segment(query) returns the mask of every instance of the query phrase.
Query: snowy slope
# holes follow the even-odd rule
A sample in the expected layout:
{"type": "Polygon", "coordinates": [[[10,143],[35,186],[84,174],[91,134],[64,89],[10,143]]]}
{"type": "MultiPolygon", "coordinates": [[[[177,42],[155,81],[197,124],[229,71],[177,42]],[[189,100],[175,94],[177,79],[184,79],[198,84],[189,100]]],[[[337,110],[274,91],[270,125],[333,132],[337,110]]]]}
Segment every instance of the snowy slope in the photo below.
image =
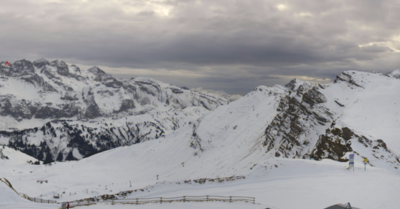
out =
{"type": "Polygon", "coordinates": [[[36,203],[31,202],[18,195],[15,191],[8,187],[7,185],[0,181],[0,208],[5,209],[23,209],[21,208],[28,209],[32,209],[55,208],[55,205],[42,204],[36,203]]]}
{"type": "Polygon", "coordinates": [[[400,142],[398,139],[400,123],[400,80],[380,74],[363,72],[351,71],[347,73],[351,75],[352,79],[357,85],[348,84],[347,82],[341,82],[338,84],[333,84],[331,87],[321,91],[323,94],[328,95],[330,100],[336,100],[345,105],[342,110],[338,110],[331,101],[330,108],[336,110],[340,115],[336,120],[366,135],[378,139],[383,139],[392,150],[400,154],[400,142]],[[342,93],[338,94],[342,89],[346,89],[342,93]]]}
{"type": "MultiPolygon", "coordinates": [[[[372,168],[368,165],[367,172],[363,171],[362,158],[356,158],[356,168],[354,172],[346,170],[348,164],[329,160],[317,161],[274,158],[259,162],[252,170],[246,169],[241,171],[247,178],[243,180],[227,181],[220,183],[206,181],[204,184],[193,183],[183,183],[188,179],[194,179],[204,174],[204,169],[211,170],[217,165],[205,165],[202,157],[187,155],[177,151],[183,151],[178,149],[166,151],[161,148],[169,145],[174,139],[170,138],[160,143],[154,141],[133,146],[114,149],[77,162],[58,163],[51,166],[39,166],[31,173],[27,172],[30,168],[20,167],[19,174],[14,176],[12,181],[15,187],[31,196],[41,196],[45,198],[51,198],[53,194],[62,194],[61,201],[67,201],[96,196],[103,194],[114,194],[120,191],[137,190],[128,195],[127,198],[154,197],[164,197],[200,195],[255,196],[260,208],[323,208],[338,203],[351,202],[353,206],[364,208],[396,208],[399,201],[397,197],[400,181],[399,175],[381,168],[372,168]],[[49,179],[49,184],[36,184],[35,179],[49,179]],[[186,157],[185,167],[174,166],[180,162],[182,157],[186,157]],[[160,174],[160,180],[156,180],[156,174],[160,174]],[[147,161],[139,160],[148,157],[147,161]],[[138,189],[144,188],[143,192],[138,189]],[[116,161],[111,159],[121,159],[116,161]],[[129,180],[132,184],[131,188],[129,180]]],[[[203,203],[199,203],[192,208],[200,208],[204,207],[203,203]]],[[[229,205],[221,205],[220,207],[236,207],[229,205]]],[[[176,206],[186,207],[186,205],[174,204],[176,206]]],[[[151,208],[151,206],[143,206],[142,208],[151,208]]],[[[251,204],[247,208],[253,208],[251,204]]]]}
{"type": "Polygon", "coordinates": [[[175,130],[171,129],[164,137],[130,146],[123,146],[97,154],[79,161],[56,163],[50,166],[40,165],[8,165],[6,169],[0,171],[0,176],[8,177],[16,189],[31,196],[51,199],[54,194],[62,194],[61,201],[68,201],[132,190],[127,197],[141,197],[197,195],[224,195],[255,196],[261,208],[323,208],[333,204],[350,202],[355,206],[362,208],[397,208],[400,203],[397,197],[400,180],[399,173],[399,145],[395,137],[399,132],[394,127],[399,127],[397,108],[400,79],[395,76],[396,71],[389,75],[349,71],[339,75],[335,83],[324,85],[315,85],[305,82],[294,80],[284,87],[280,86],[269,87],[261,86],[238,100],[217,108],[208,114],[199,114],[191,119],[175,130]],[[348,171],[348,154],[355,152],[355,171],[348,171]],[[363,124],[366,119],[378,126],[365,129],[363,124]],[[37,179],[49,179],[49,184],[36,184],[37,179]],[[368,157],[367,171],[363,170],[363,157],[368,157]],[[386,121],[391,122],[386,126],[379,126],[386,121]],[[206,183],[200,184],[198,179],[203,179],[206,183]],[[380,104],[372,98],[378,97],[380,104]],[[217,183],[217,179],[222,179],[223,183],[217,183]],[[393,128],[385,129],[393,123],[393,128]]]}
{"type": "Polygon", "coordinates": [[[5,184],[6,183],[0,182],[0,206],[2,206],[2,204],[19,203],[29,203],[29,201],[25,199],[20,196],[5,184]]]}
{"type": "Polygon", "coordinates": [[[0,164],[1,168],[0,181],[0,208],[4,209],[13,208],[55,208],[50,206],[44,206],[40,204],[33,203],[24,198],[20,194],[16,193],[20,191],[10,188],[6,179],[2,178],[4,173],[7,170],[15,169],[16,167],[20,168],[21,167],[28,168],[26,167],[32,166],[26,162],[31,161],[36,161],[36,159],[29,156],[18,151],[11,149],[7,147],[0,147],[0,164]]]}
{"type": "Polygon", "coordinates": [[[4,146],[0,146],[0,159],[5,160],[7,160],[2,163],[6,162],[13,165],[26,165],[28,161],[32,161],[33,162],[38,160],[34,158],[19,151],[4,146]]]}

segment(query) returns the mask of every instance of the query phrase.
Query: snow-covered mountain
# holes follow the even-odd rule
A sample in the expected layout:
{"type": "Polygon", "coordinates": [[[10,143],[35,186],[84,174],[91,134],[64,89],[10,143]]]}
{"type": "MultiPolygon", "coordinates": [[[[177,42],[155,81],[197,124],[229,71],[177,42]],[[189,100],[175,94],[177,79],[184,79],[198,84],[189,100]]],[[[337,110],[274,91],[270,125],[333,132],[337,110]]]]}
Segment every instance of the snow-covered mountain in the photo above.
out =
{"type": "Polygon", "coordinates": [[[114,78],[97,67],[93,67],[84,72],[74,65],[69,66],[64,62],[60,60],[49,61],[44,58],[33,62],[26,60],[15,61],[11,66],[0,65],[0,144],[6,144],[37,158],[48,162],[56,160],[60,161],[77,159],[94,154],[101,151],[120,146],[129,145],[152,139],[163,137],[165,133],[176,129],[184,125],[221,105],[228,104],[228,100],[221,96],[194,91],[164,83],[153,79],[140,77],[127,80],[114,78]]]}
{"type": "MultiPolygon", "coordinates": [[[[245,96],[226,105],[222,105],[210,112],[201,107],[193,107],[150,111],[146,114],[131,116],[148,122],[150,117],[165,118],[160,124],[170,124],[168,130],[156,139],[133,145],[118,147],[75,162],[56,163],[51,166],[35,165],[16,166],[8,161],[14,158],[11,152],[2,152],[9,158],[0,161],[7,169],[1,170],[0,175],[8,177],[16,189],[31,196],[51,199],[54,194],[63,194],[60,200],[67,201],[87,198],[112,193],[114,198],[123,198],[121,191],[129,198],[194,195],[235,195],[256,196],[257,201],[271,208],[322,208],[339,202],[350,201],[364,208],[379,208],[384,201],[386,208],[396,208],[399,202],[396,195],[399,191],[400,144],[398,138],[400,123],[399,98],[400,82],[400,70],[385,74],[365,72],[347,71],[338,76],[334,83],[323,85],[315,85],[295,79],[285,86],[277,85],[273,87],[259,86],[245,96]],[[355,172],[348,171],[348,155],[355,152],[355,172]],[[231,176],[246,177],[230,182],[217,183],[214,179],[236,179],[231,176]],[[36,179],[47,179],[50,183],[37,186],[36,179]],[[368,158],[367,172],[363,172],[363,157],[368,158]],[[172,115],[178,122],[168,122],[172,115]],[[375,200],[370,196],[379,197],[379,201],[375,200]]],[[[59,137],[62,129],[84,136],[95,130],[97,134],[117,132],[113,127],[128,120],[123,118],[107,121],[99,118],[87,121],[54,121],[34,132],[19,134],[28,138],[34,133],[39,137],[46,136],[49,142],[59,137]]],[[[81,154],[80,144],[74,144],[70,151],[81,154]]],[[[99,147],[110,140],[100,141],[100,145],[89,140],[90,144],[99,147]]],[[[141,132],[149,123],[138,126],[141,132]]],[[[3,132],[3,141],[8,139],[3,132]]],[[[151,130],[159,130],[150,125],[151,130]]],[[[64,143],[71,143],[66,138],[64,143]]]]}
{"type": "Polygon", "coordinates": [[[192,145],[206,156],[207,150],[226,147],[226,150],[237,150],[231,156],[225,155],[227,159],[238,159],[227,167],[249,166],[249,162],[244,160],[250,156],[258,156],[256,161],[277,157],[320,160],[325,159],[331,159],[337,161],[348,161],[348,153],[353,151],[360,158],[366,157],[369,161],[369,165],[395,169],[400,168],[400,144],[398,139],[400,123],[400,81],[399,77],[400,71],[397,70],[389,74],[349,71],[338,76],[334,83],[325,85],[315,85],[295,79],[284,87],[279,85],[272,87],[260,86],[239,100],[218,108],[203,118],[193,129],[192,145]],[[248,145],[244,149],[244,144],[248,145]]]}
{"type": "Polygon", "coordinates": [[[95,66],[83,72],[75,65],[68,66],[65,62],[58,60],[50,61],[43,59],[32,62],[25,60],[16,61],[10,66],[0,65],[0,116],[7,117],[20,121],[27,119],[82,118],[96,118],[102,116],[109,116],[116,113],[137,111],[144,108],[161,106],[166,105],[177,108],[184,108],[194,106],[202,106],[207,109],[211,110],[222,104],[227,104],[227,99],[184,89],[149,78],[133,78],[129,80],[122,80],[115,78],[95,66]]]}
{"type": "Polygon", "coordinates": [[[244,159],[251,155],[256,155],[260,158],[282,157],[319,160],[328,158],[338,161],[347,161],[347,152],[354,151],[359,156],[368,158],[370,165],[382,164],[397,169],[400,165],[399,155],[400,147],[396,139],[400,122],[398,108],[400,101],[398,95],[400,87],[399,70],[386,74],[350,71],[344,72],[330,85],[312,84],[295,79],[285,86],[276,86],[272,87],[260,86],[245,96],[228,104],[228,100],[216,94],[209,94],[184,89],[147,78],[138,78],[125,81],[116,79],[95,67],[83,72],[75,66],[68,66],[63,62],[58,60],[51,62],[40,60],[31,63],[25,60],[15,62],[11,67],[1,67],[3,78],[1,90],[3,101],[1,114],[16,120],[27,121],[43,120],[49,117],[51,121],[25,129],[0,132],[0,143],[7,144],[41,160],[48,161],[59,161],[79,159],[109,149],[159,138],[188,124],[193,129],[188,143],[195,155],[207,155],[207,150],[229,146],[241,153],[233,156],[232,166],[249,163],[244,159]],[[242,146],[231,141],[250,145],[245,152],[242,146]],[[74,111],[65,110],[64,106],[75,107],[74,111]],[[13,103],[7,98],[14,98],[13,103]],[[46,112],[45,117],[40,111],[46,112]],[[24,89],[13,89],[19,87],[24,89]]]}

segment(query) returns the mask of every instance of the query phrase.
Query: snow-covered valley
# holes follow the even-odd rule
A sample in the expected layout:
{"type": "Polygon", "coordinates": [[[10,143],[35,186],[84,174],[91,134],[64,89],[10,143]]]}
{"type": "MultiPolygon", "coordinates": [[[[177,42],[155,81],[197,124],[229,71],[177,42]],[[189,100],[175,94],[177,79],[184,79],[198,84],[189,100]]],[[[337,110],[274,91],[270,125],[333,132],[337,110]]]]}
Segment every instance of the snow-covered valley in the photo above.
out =
{"type": "MultiPolygon", "coordinates": [[[[47,141],[60,139],[59,144],[71,142],[70,136],[60,137],[63,128],[76,125],[84,131],[104,128],[105,124],[120,127],[131,121],[130,127],[140,124],[138,129],[142,130],[148,138],[137,143],[130,143],[135,137],[112,146],[88,157],[82,154],[78,144],[60,147],[68,150],[61,160],[50,165],[32,165],[25,162],[36,159],[6,146],[0,148],[5,158],[0,161],[0,177],[7,178],[16,190],[29,196],[54,200],[53,195],[60,195],[59,202],[70,201],[127,191],[127,196],[116,195],[117,198],[166,197],[198,195],[248,196],[256,198],[256,204],[246,203],[175,203],[159,205],[141,205],[136,208],[168,208],[172,207],[193,208],[305,208],[324,208],[334,204],[350,202],[358,208],[398,208],[400,201],[397,196],[400,192],[400,143],[398,139],[400,123],[400,87],[399,70],[388,74],[350,71],[340,74],[334,83],[323,85],[294,80],[285,86],[260,86],[240,99],[229,103],[225,102],[208,109],[201,105],[180,106],[158,105],[145,113],[108,118],[103,115],[86,121],[71,118],[67,126],[61,122],[50,121],[55,136],[46,133],[48,127],[43,122],[44,131],[21,132],[24,141],[27,137],[30,143],[39,143],[43,137],[47,141]],[[349,153],[355,153],[355,170],[347,170],[349,153]],[[73,154],[79,161],[64,161],[71,149],[77,149],[79,153],[73,154]],[[363,159],[368,158],[367,170],[364,171],[363,159]],[[48,183],[37,184],[37,180],[48,180],[48,183]],[[149,121],[156,121],[154,126],[147,126],[149,121]],[[211,179],[224,179],[220,183],[211,179]]],[[[3,186],[0,190],[0,194],[9,195],[9,201],[0,202],[0,207],[12,208],[16,205],[25,205],[18,207],[35,208],[38,204],[15,199],[10,189],[3,186]]],[[[3,130],[0,142],[6,145],[15,132],[3,130]]],[[[96,144],[100,132],[92,131],[98,133],[86,138],[91,144],[96,144]]],[[[127,208],[121,205],[108,206],[99,204],[88,208],[127,208]]],[[[120,138],[105,139],[98,143],[129,138],[120,130],[120,138]]],[[[59,150],[52,146],[48,146],[53,150],[59,150]]]]}

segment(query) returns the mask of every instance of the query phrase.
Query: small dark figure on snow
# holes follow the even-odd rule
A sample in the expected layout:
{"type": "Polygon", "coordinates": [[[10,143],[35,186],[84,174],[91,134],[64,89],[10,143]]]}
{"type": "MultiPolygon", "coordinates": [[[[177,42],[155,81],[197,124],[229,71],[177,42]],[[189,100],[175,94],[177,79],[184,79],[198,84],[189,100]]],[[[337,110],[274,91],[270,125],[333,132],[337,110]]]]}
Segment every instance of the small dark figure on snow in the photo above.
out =
{"type": "Polygon", "coordinates": [[[68,209],[70,208],[70,206],[69,202],[67,202],[66,207],[68,209]]]}

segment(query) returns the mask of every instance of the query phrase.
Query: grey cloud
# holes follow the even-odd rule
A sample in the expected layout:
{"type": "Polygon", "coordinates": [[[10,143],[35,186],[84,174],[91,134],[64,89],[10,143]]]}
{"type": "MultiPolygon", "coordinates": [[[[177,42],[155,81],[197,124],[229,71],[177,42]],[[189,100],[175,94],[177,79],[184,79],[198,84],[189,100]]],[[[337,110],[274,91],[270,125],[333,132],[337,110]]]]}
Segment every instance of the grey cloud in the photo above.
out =
{"type": "MultiPolygon", "coordinates": [[[[113,68],[147,69],[151,73],[158,69],[179,70],[186,72],[196,72],[202,76],[190,79],[196,85],[206,84],[211,88],[219,88],[232,92],[237,91],[242,93],[259,85],[280,84],[285,81],[276,76],[303,76],[332,79],[343,70],[371,70],[386,71],[399,68],[400,62],[395,58],[398,53],[385,46],[373,44],[374,42],[391,43],[398,48],[400,40],[396,42],[393,38],[400,35],[397,27],[400,16],[398,3],[394,1],[339,1],[335,0],[321,1],[317,0],[303,1],[251,0],[247,1],[213,0],[192,1],[184,0],[171,0],[159,2],[153,7],[148,1],[136,0],[105,1],[91,0],[84,2],[76,0],[62,1],[55,3],[40,3],[41,1],[22,0],[3,3],[0,19],[3,31],[0,35],[0,44],[3,49],[0,54],[3,59],[14,60],[23,58],[34,59],[43,57],[51,59],[63,59],[69,62],[86,65],[97,65],[113,68]],[[277,4],[285,4],[288,9],[281,11],[276,8],[277,4]],[[166,11],[170,16],[164,17],[159,15],[166,11]],[[358,47],[372,43],[369,47],[358,47]],[[299,14],[309,14],[303,17],[299,14]]],[[[183,79],[177,80],[163,75],[159,79],[183,84],[183,79]]]]}
{"type": "Polygon", "coordinates": [[[368,46],[361,47],[362,51],[372,53],[389,52],[394,51],[388,47],[384,46],[379,46],[375,44],[368,46]]]}

